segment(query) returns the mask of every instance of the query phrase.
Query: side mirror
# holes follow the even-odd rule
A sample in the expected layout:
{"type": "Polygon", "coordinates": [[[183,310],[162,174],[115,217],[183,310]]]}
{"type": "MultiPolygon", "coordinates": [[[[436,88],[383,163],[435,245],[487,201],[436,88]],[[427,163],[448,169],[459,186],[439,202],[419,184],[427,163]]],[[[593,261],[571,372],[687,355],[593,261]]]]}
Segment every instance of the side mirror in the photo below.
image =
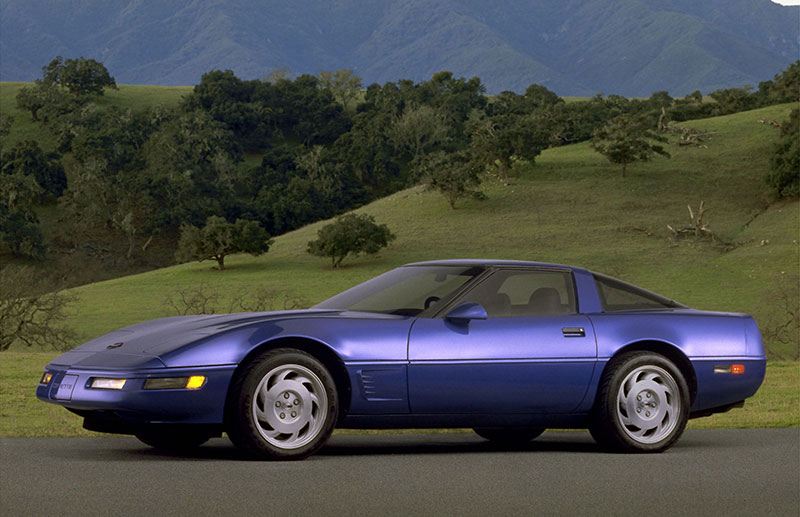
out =
{"type": "Polygon", "coordinates": [[[488,316],[485,308],[478,303],[474,302],[464,302],[452,309],[445,317],[448,320],[454,323],[467,323],[471,320],[486,320],[488,316]]]}

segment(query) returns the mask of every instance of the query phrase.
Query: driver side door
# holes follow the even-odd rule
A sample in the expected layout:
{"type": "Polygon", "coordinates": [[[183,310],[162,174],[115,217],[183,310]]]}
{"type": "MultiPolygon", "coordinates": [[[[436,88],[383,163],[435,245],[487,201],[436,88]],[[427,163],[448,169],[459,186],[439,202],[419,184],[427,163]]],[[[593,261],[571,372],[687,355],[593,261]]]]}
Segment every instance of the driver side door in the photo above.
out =
{"type": "Polygon", "coordinates": [[[576,408],[584,398],[595,367],[597,351],[594,333],[589,318],[577,312],[577,303],[571,271],[566,270],[508,269],[496,270],[474,288],[462,295],[451,307],[464,302],[480,303],[486,310],[489,318],[458,321],[443,317],[417,319],[409,334],[409,359],[408,380],[411,413],[483,414],[566,413],[576,408]]]}

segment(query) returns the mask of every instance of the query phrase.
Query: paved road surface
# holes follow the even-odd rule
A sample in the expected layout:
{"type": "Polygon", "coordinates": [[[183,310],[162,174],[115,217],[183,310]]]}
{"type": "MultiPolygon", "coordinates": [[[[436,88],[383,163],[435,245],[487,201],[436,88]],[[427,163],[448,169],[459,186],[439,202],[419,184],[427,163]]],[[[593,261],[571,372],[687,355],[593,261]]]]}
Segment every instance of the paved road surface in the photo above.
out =
{"type": "Polygon", "coordinates": [[[688,431],[676,447],[661,455],[625,455],[601,453],[586,432],[549,432],[523,448],[501,449],[471,434],[336,435],[319,454],[305,461],[286,463],[245,461],[226,439],[213,440],[190,456],[163,455],[127,437],[0,439],[0,514],[10,516],[169,514],[188,515],[228,514],[251,515],[476,515],[567,514],[662,515],[800,515],[800,429],[688,431]]]}

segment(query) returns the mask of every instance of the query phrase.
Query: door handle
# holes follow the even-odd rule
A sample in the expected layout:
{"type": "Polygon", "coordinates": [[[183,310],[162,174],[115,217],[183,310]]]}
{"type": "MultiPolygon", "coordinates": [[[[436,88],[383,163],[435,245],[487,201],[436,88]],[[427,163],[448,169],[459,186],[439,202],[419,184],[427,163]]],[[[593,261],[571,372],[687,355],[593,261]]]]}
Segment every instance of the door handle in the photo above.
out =
{"type": "Polygon", "coordinates": [[[584,327],[565,327],[561,329],[564,337],[584,337],[586,336],[584,327]]]}

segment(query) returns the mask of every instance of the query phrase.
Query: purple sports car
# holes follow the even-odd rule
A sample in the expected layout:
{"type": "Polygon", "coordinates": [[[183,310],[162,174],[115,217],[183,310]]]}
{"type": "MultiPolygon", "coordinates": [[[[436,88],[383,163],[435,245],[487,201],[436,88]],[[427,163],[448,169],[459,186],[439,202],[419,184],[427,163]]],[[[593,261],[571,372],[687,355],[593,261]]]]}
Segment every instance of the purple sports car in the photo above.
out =
{"type": "Polygon", "coordinates": [[[306,310],[222,315],[170,317],[130,326],[85,343],[48,364],[36,392],[40,400],[58,404],[83,417],[85,429],[135,435],[146,444],[163,449],[187,449],[225,432],[235,445],[258,459],[299,459],[322,448],[334,428],[472,428],[484,439],[508,443],[530,441],[548,428],[587,428],[603,447],[617,451],[661,452],[678,441],[689,419],[740,407],[762,384],[766,361],[761,335],[753,318],[744,314],[697,311],[631,284],[577,267],[531,262],[488,260],[453,260],[416,263],[394,269],[306,310]]]}

